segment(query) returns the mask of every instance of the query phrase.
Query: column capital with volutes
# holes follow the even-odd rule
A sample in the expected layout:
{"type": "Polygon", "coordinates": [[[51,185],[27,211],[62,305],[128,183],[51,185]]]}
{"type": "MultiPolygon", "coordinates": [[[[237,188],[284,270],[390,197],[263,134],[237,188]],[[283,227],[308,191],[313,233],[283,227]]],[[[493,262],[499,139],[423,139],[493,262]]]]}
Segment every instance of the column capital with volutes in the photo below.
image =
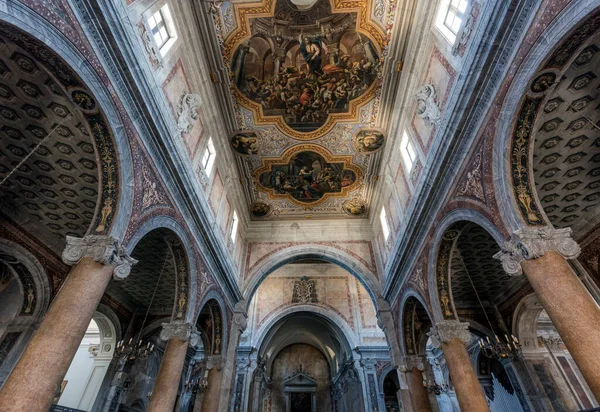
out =
{"type": "Polygon", "coordinates": [[[167,341],[171,339],[178,339],[182,341],[189,341],[190,346],[195,346],[198,344],[200,336],[195,326],[189,323],[182,321],[173,321],[166,323],[162,323],[162,329],[160,333],[160,339],[167,341]]]}
{"type": "Polygon", "coordinates": [[[536,259],[542,256],[549,251],[553,251],[557,252],[566,259],[573,259],[578,257],[581,251],[580,246],[575,242],[571,236],[572,229],[568,228],[556,229],[549,226],[542,227],[530,227],[520,229],[514,232],[510,239],[503,244],[500,251],[493,256],[502,262],[503,268],[508,275],[515,276],[523,274],[521,263],[526,260],[536,259]]]}
{"type": "Polygon", "coordinates": [[[413,355],[409,355],[402,358],[402,364],[399,369],[403,372],[408,372],[415,368],[422,372],[425,370],[424,362],[422,356],[413,355]]]}
{"type": "Polygon", "coordinates": [[[62,254],[62,260],[65,264],[73,266],[77,264],[82,258],[90,258],[99,263],[113,267],[113,277],[116,279],[124,279],[129,275],[132,266],[136,264],[137,260],[129,256],[123,246],[119,245],[118,240],[112,236],[102,235],[88,235],[81,238],[66,236],[66,246],[62,254]]]}
{"type": "Polygon", "coordinates": [[[455,339],[462,341],[465,345],[469,344],[471,338],[471,334],[468,329],[469,327],[469,322],[461,322],[457,320],[445,320],[439,322],[434,326],[431,329],[427,334],[431,339],[433,346],[437,348],[441,347],[442,343],[448,343],[455,339]]]}

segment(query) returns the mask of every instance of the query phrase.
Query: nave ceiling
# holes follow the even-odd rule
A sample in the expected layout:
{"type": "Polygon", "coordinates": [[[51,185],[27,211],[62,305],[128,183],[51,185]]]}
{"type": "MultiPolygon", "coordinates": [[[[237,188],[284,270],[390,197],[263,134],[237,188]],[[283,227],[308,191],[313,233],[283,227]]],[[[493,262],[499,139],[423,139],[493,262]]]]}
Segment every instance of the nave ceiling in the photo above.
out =
{"type": "Polygon", "coordinates": [[[278,219],[367,217],[380,163],[381,152],[386,142],[385,125],[380,124],[384,61],[392,34],[396,3],[383,0],[361,2],[318,0],[308,2],[295,0],[265,0],[259,3],[222,3],[215,17],[215,27],[221,47],[223,64],[228,71],[237,131],[230,138],[231,149],[235,155],[251,217],[258,220],[278,219]]]}

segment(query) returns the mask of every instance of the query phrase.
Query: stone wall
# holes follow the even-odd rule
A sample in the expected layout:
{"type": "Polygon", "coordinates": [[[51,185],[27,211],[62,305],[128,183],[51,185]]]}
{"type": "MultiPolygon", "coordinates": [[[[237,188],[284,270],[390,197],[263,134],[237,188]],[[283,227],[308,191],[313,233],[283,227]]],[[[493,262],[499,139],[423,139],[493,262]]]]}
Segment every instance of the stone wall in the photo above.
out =
{"type": "Polygon", "coordinates": [[[294,344],[282,350],[277,356],[274,361],[272,371],[272,384],[270,405],[270,412],[285,412],[286,408],[284,389],[284,381],[301,367],[317,381],[317,391],[316,395],[317,411],[331,411],[330,379],[331,381],[329,366],[323,354],[312,346],[304,344],[294,344]]]}

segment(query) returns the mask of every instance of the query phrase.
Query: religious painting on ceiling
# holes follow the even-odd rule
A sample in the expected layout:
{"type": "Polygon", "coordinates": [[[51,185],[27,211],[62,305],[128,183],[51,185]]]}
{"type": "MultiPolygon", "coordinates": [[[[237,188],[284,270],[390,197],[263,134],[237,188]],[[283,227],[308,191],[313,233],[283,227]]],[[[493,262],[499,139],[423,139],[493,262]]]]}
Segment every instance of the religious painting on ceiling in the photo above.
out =
{"type": "Polygon", "coordinates": [[[259,184],[265,188],[270,189],[275,196],[290,196],[297,201],[308,203],[318,201],[326,194],[331,193],[336,194],[356,183],[356,173],[352,170],[346,169],[344,162],[329,162],[321,155],[313,151],[302,151],[292,156],[287,163],[275,164],[267,171],[259,175],[259,184]]]}
{"type": "Polygon", "coordinates": [[[363,177],[376,175],[386,138],[386,126],[378,119],[390,106],[381,101],[386,57],[393,30],[397,2],[392,0],[258,0],[250,2],[223,1],[214,17],[224,65],[228,70],[229,84],[237,127],[242,131],[233,135],[230,141],[244,184],[250,215],[255,219],[331,217],[346,218],[367,218],[375,180],[363,177]]]}

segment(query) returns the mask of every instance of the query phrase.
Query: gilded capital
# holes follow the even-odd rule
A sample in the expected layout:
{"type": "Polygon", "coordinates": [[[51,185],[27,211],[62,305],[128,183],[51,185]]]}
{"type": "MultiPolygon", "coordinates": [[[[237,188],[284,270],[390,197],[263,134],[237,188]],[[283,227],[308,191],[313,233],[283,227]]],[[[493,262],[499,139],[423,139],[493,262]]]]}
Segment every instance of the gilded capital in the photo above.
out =
{"type": "Polygon", "coordinates": [[[124,279],[129,275],[132,266],[136,264],[137,260],[130,257],[122,246],[119,246],[117,238],[105,235],[88,235],[81,238],[66,236],[67,244],[62,254],[62,261],[68,265],[75,265],[83,258],[88,257],[99,263],[113,266],[113,277],[116,279],[124,279]]]}
{"type": "Polygon", "coordinates": [[[454,339],[459,339],[466,345],[471,341],[471,335],[468,329],[470,323],[466,322],[462,322],[455,320],[445,320],[438,323],[434,326],[431,329],[427,334],[431,339],[434,347],[439,348],[442,343],[448,343],[454,339]]]}
{"type": "Polygon", "coordinates": [[[162,323],[162,329],[160,333],[160,339],[167,341],[171,339],[178,339],[182,341],[189,341],[190,346],[197,346],[200,336],[195,326],[189,323],[182,321],[174,321],[167,323],[162,323]]]}
{"type": "Polygon", "coordinates": [[[549,226],[538,228],[526,228],[520,229],[514,232],[509,241],[504,242],[500,251],[493,256],[502,262],[503,269],[511,276],[522,275],[521,261],[535,259],[541,257],[548,251],[556,251],[566,259],[573,259],[578,257],[581,251],[580,246],[571,238],[571,228],[555,229],[549,226]]]}

